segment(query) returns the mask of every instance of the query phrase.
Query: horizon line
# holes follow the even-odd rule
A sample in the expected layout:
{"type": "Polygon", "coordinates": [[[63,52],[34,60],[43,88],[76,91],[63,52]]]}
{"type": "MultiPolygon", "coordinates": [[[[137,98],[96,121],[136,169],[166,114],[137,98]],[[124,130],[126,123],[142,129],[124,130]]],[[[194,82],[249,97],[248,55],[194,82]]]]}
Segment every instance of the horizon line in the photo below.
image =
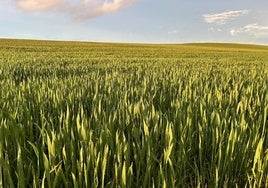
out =
{"type": "Polygon", "coordinates": [[[175,43],[169,42],[165,43],[153,42],[146,42],[142,41],[138,42],[117,41],[99,41],[81,40],[77,40],[73,39],[68,40],[60,39],[53,39],[35,38],[22,38],[4,37],[0,37],[0,40],[19,40],[34,41],[38,41],[57,42],[64,42],[91,43],[96,43],[105,44],[103,43],[110,44],[131,44],[150,45],[185,45],[204,44],[224,44],[243,45],[247,45],[264,46],[268,47],[268,44],[262,43],[248,43],[238,42],[232,41],[234,42],[218,41],[200,41],[182,42],[173,42],[175,43]]]}

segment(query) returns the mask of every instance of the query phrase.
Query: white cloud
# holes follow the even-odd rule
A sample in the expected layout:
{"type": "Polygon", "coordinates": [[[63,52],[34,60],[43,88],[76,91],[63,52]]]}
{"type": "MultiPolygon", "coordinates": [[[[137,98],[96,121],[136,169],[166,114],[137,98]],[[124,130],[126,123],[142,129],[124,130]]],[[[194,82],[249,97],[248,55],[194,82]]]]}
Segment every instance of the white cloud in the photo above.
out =
{"type": "Polygon", "coordinates": [[[62,12],[66,14],[70,14],[73,17],[78,20],[85,20],[90,19],[101,16],[105,14],[116,12],[131,5],[138,0],[79,0],[75,2],[77,3],[73,3],[72,4],[70,0],[15,0],[18,7],[23,10],[32,12],[37,11],[55,11],[62,12]]]}
{"type": "Polygon", "coordinates": [[[263,37],[268,37],[268,25],[262,26],[264,25],[260,25],[256,23],[252,24],[250,24],[240,28],[236,29],[232,29],[230,32],[230,33],[232,36],[236,36],[242,34],[252,35],[253,36],[258,38],[263,37]]]}
{"type": "Polygon", "coordinates": [[[75,10],[76,15],[77,14],[76,18],[77,18],[80,20],[90,19],[93,18],[104,15],[104,14],[116,12],[133,4],[136,0],[121,0],[105,1],[101,3],[100,1],[96,0],[84,0],[83,4],[80,5],[78,9],[75,10]],[[84,10],[89,10],[87,11],[82,11],[84,10]]]}
{"type": "Polygon", "coordinates": [[[168,31],[168,34],[171,35],[177,35],[178,34],[178,30],[175,29],[173,30],[168,31]]]}
{"type": "Polygon", "coordinates": [[[224,31],[220,28],[217,28],[211,27],[207,30],[209,31],[214,32],[218,31],[216,32],[221,32],[224,31]]]}
{"type": "Polygon", "coordinates": [[[232,20],[236,18],[237,17],[248,14],[249,12],[249,10],[236,10],[234,11],[229,11],[217,14],[204,14],[203,17],[206,22],[209,23],[220,25],[224,25],[225,24],[230,20],[232,20]]]}

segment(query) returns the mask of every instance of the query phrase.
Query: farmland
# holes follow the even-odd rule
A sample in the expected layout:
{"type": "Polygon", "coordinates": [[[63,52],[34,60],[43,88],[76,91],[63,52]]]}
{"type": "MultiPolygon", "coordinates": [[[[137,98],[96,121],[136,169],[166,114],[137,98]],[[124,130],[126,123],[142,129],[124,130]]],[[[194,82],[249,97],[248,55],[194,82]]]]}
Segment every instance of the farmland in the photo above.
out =
{"type": "Polygon", "coordinates": [[[0,187],[166,187],[268,187],[268,47],[262,46],[231,44],[200,44],[166,45],[128,44],[10,40],[1,39],[0,45],[0,187]]]}

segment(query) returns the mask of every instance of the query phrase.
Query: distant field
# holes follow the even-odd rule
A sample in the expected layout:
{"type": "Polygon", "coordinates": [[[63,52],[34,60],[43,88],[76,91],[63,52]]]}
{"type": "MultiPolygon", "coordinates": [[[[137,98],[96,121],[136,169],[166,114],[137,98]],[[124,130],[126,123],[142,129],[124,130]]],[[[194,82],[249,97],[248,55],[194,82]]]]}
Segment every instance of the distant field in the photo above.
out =
{"type": "Polygon", "coordinates": [[[268,46],[234,44],[192,44],[170,45],[128,44],[16,40],[0,39],[0,178],[0,187],[159,187],[268,187],[268,46]]]}

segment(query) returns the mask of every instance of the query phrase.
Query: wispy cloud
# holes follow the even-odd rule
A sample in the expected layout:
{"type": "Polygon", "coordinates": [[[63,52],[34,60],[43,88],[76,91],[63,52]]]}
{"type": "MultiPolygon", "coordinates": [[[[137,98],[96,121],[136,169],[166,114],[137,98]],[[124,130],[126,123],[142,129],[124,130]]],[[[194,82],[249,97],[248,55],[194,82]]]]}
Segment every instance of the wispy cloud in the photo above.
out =
{"type": "Polygon", "coordinates": [[[221,13],[215,14],[204,14],[203,17],[205,21],[205,22],[219,25],[223,25],[227,23],[230,20],[232,20],[236,18],[237,17],[248,14],[249,12],[249,10],[237,10],[233,11],[229,11],[221,13]]]}
{"type": "Polygon", "coordinates": [[[16,5],[20,8],[26,11],[39,11],[50,10],[56,7],[61,7],[59,6],[65,5],[63,4],[67,2],[64,0],[17,0],[16,5]]]}
{"type": "Polygon", "coordinates": [[[240,28],[236,29],[232,29],[230,32],[230,33],[232,36],[236,36],[242,34],[246,34],[251,35],[258,38],[261,37],[268,37],[268,25],[260,25],[256,23],[252,24],[250,24],[240,28]]]}
{"type": "Polygon", "coordinates": [[[66,14],[69,14],[74,18],[81,21],[82,20],[86,20],[94,18],[110,13],[116,12],[129,6],[138,0],[84,0],[76,1],[76,3],[73,3],[69,0],[15,0],[17,7],[18,7],[23,10],[32,12],[37,11],[55,11],[62,12],[66,14]]]}

